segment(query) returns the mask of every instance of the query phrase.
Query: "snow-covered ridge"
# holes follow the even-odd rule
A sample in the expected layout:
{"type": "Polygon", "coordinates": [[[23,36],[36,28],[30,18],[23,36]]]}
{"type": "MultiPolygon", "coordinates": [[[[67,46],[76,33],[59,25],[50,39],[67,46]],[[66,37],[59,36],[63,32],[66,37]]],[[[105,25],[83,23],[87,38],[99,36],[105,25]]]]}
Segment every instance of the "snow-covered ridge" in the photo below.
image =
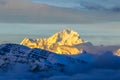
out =
{"type": "MultiPolygon", "coordinates": [[[[51,77],[58,76],[71,76],[72,79],[72,76],[78,74],[82,74],[82,75],[76,78],[75,79],[79,80],[82,76],[83,78],[83,74],[85,75],[91,74],[91,71],[95,69],[100,69],[100,72],[102,75],[105,72],[101,69],[106,69],[116,70],[116,71],[120,69],[120,57],[115,55],[114,54],[110,48],[110,51],[104,51],[100,54],[92,54],[84,50],[83,49],[82,54],[74,55],[69,55],[57,54],[46,50],[35,48],[29,48],[29,47],[17,44],[3,44],[1,45],[0,46],[0,75],[1,73],[0,77],[4,76],[3,77],[3,78],[4,79],[0,78],[2,80],[6,80],[6,76],[8,78],[10,78],[10,80],[18,79],[25,80],[34,80],[32,79],[40,80],[38,79],[44,80],[45,77],[47,79],[45,80],[50,80],[47,78],[51,77]],[[101,71],[101,70],[103,71],[102,74],[101,71]]],[[[93,49],[97,49],[93,46],[92,45],[93,49]]],[[[99,72],[97,73],[95,73],[94,76],[99,73],[99,72]]],[[[101,48],[104,50],[105,47],[101,48]]],[[[119,76],[118,75],[118,80],[119,80],[119,76]]],[[[90,45],[89,47],[91,47],[90,45]]],[[[115,49],[116,51],[116,48],[115,49]]],[[[99,80],[99,77],[98,78],[99,80]]]]}
{"type": "Polygon", "coordinates": [[[5,68],[9,68],[9,66],[14,64],[14,65],[18,63],[24,64],[28,64],[29,66],[29,70],[32,71],[41,71],[54,70],[54,69],[59,71],[65,68],[62,67],[66,67],[70,65],[71,63],[71,66],[80,64],[87,63],[87,62],[76,58],[76,59],[70,56],[64,55],[60,55],[55,53],[40,49],[35,48],[33,49],[28,48],[28,47],[16,44],[2,44],[4,45],[0,45],[0,70],[5,70],[3,69],[8,70],[5,68]]]}
{"type": "Polygon", "coordinates": [[[88,43],[82,39],[78,33],[70,29],[66,29],[64,30],[59,32],[48,38],[33,39],[26,38],[19,44],[27,46],[31,48],[38,48],[47,50],[53,52],[60,54],[70,54],[72,55],[82,53],[82,49],[78,49],[76,46],[76,45],[88,43]]]}

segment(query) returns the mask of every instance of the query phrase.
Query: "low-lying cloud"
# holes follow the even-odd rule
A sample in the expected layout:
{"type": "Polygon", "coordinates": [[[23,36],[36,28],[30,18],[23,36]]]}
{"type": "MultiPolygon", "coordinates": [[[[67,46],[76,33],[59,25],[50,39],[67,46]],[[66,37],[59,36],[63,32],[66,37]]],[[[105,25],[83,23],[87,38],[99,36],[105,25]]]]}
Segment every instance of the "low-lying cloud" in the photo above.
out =
{"type": "MultiPolygon", "coordinates": [[[[60,72],[51,72],[53,71],[47,72],[42,73],[34,74],[32,79],[30,76],[30,74],[26,73],[28,74],[26,75],[29,76],[29,78],[28,77],[27,78],[28,79],[30,79],[30,80],[35,78],[37,80],[41,79],[46,80],[62,80],[60,79],[65,80],[107,80],[105,79],[112,80],[119,80],[120,78],[120,57],[116,56],[115,57],[112,53],[111,55],[111,52],[106,52],[105,54],[97,55],[96,55],[92,58],[94,58],[94,61],[91,63],[84,64],[78,65],[75,67],[74,65],[70,65],[70,66],[66,68],[65,72],[63,72],[63,74],[58,73],[60,72]],[[42,75],[52,75],[48,77],[42,76],[44,77],[39,77],[42,75]]],[[[24,76],[25,78],[26,79],[26,77],[24,75],[20,76],[22,77],[24,76]]]]}
{"type": "MultiPolygon", "coordinates": [[[[80,70],[80,72],[73,75],[67,75],[57,76],[53,76],[49,78],[45,78],[45,80],[62,80],[60,79],[67,80],[108,80],[106,79],[111,80],[119,80],[120,78],[120,57],[114,56],[111,54],[107,52],[107,53],[100,55],[95,56],[95,62],[92,63],[90,67],[90,64],[88,69],[83,69],[85,70],[81,72],[80,70]]],[[[72,73],[72,68],[71,71],[72,73]]],[[[81,67],[80,65],[79,67],[81,67]]]]}
{"type": "Polygon", "coordinates": [[[47,80],[62,80],[60,79],[65,80],[119,80],[120,78],[120,70],[116,70],[102,69],[97,69],[93,70],[91,72],[87,73],[82,73],[71,76],[55,76],[48,78],[44,79],[47,80]]]}

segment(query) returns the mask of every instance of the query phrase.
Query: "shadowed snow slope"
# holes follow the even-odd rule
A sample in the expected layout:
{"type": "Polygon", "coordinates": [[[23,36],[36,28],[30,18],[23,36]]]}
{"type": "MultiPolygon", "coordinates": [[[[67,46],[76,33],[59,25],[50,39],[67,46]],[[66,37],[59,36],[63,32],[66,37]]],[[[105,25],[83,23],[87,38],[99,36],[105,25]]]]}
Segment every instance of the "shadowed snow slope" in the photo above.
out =
{"type": "Polygon", "coordinates": [[[61,54],[69,54],[73,55],[77,54],[82,53],[82,50],[77,48],[76,45],[82,44],[84,43],[88,43],[86,42],[82,39],[78,33],[70,29],[66,29],[62,31],[57,33],[52,36],[48,38],[45,38],[41,39],[43,38],[33,40],[33,39],[26,38],[19,44],[27,46],[31,48],[39,48],[47,50],[53,52],[61,54]]]}
{"type": "Polygon", "coordinates": [[[62,70],[63,72],[66,67],[69,69],[68,65],[69,66],[70,64],[72,68],[72,66],[75,67],[76,65],[80,65],[84,63],[82,62],[86,63],[87,63],[87,62],[76,58],[76,59],[70,56],[66,55],[60,55],[55,53],[40,49],[35,48],[31,49],[25,46],[20,45],[16,44],[2,44],[4,45],[0,45],[0,70],[8,70],[10,66],[10,65],[14,64],[14,65],[18,63],[24,64],[28,64],[29,66],[29,70],[33,72],[35,71],[39,72],[40,71],[47,71],[52,70],[56,69],[54,70],[61,72],[62,70]]]}
{"type": "Polygon", "coordinates": [[[16,44],[3,44],[1,45],[0,46],[0,80],[45,80],[43,79],[50,80],[62,80],[60,79],[67,80],[65,79],[72,80],[97,80],[95,79],[104,80],[108,79],[113,80],[119,80],[120,66],[120,57],[118,56],[112,55],[115,54],[111,51],[108,51],[104,53],[98,54],[94,54],[94,55],[85,51],[82,52],[82,54],[74,55],[68,55],[58,54],[48,51],[36,48],[32,48],[32,49],[25,46],[20,45],[16,44]],[[108,78],[109,77],[111,78],[108,78]]]}

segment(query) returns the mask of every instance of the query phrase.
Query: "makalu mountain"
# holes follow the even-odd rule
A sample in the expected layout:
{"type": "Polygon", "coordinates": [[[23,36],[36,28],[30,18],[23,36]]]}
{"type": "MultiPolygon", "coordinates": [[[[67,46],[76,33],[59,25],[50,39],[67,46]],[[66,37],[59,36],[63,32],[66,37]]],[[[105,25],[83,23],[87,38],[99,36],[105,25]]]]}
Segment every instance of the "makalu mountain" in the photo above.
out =
{"type": "Polygon", "coordinates": [[[27,46],[31,48],[38,48],[46,50],[60,54],[68,54],[73,55],[77,54],[82,53],[83,50],[81,49],[79,49],[75,46],[77,45],[86,44],[88,43],[89,45],[89,42],[84,41],[77,32],[74,31],[70,29],[66,29],[64,30],[59,32],[50,37],[46,38],[32,39],[26,38],[19,44],[27,46]]]}

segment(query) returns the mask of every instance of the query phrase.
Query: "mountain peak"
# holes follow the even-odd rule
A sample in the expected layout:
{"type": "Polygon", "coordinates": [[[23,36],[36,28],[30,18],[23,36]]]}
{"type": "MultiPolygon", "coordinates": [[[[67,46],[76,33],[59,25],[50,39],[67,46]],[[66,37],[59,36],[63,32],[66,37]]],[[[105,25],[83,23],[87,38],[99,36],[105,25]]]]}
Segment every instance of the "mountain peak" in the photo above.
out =
{"type": "Polygon", "coordinates": [[[57,53],[62,54],[72,54],[70,55],[82,53],[82,50],[77,48],[76,45],[78,45],[86,42],[80,37],[80,35],[78,33],[71,29],[65,29],[61,31],[56,33],[56,34],[53,35],[48,38],[44,38],[43,40],[43,38],[37,39],[31,40],[33,39],[25,38],[21,43],[21,44],[27,46],[31,48],[38,48],[43,49],[57,53]]]}
{"type": "Polygon", "coordinates": [[[71,33],[69,32],[74,31],[72,29],[68,28],[64,29],[63,32],[71,33]]]}
{"type": "Polygon", "coordinates": [[[77,32],[76,32],[71,29],[64,29],[64,30],[59,32],[48,38],[49,40],[49,41],[56,43],[58,43],[60,45],[73,46],[79,44],[84,43],[84,41],[77,32]],[[52,40],[53,41],[51,41],[51,40],[52,40]]]}
{"type": "Polygon", "coordinates": [[[69,28],[65,29],[62,31],[58,33],[63,35],[66,34],[68,34],[69,36],[74,35],[78,35],[76,37],[80,36],[79,37],[81,36],[75,31],[69,28]]]}
{"type": "Polygon", "coordinates": [[[69,34],[72,32],[76,33],[78,33],[70,28],[65,28],[67,29],[64,29],[60,32],[65,32],[69,34]]]}

